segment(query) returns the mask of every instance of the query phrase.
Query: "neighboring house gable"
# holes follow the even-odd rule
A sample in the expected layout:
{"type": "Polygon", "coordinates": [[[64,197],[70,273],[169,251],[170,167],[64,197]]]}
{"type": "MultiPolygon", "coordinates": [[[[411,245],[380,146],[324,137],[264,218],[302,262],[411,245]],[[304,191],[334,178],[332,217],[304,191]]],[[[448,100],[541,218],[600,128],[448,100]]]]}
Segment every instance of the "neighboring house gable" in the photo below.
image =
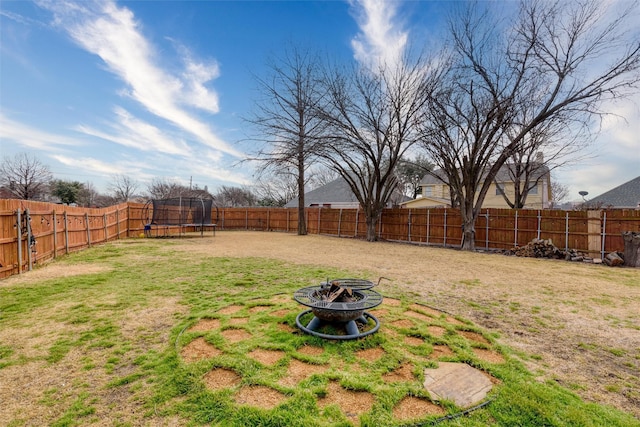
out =
{"type": "Polygon", "coordinates": [[[586,202],[588,206],[608,208],[636,208],[640,207],[640,176],[635,178],[608,191],[586,202]]]}
{"type": "MultiPolygon", "coordinates": [[[[421,188],[421,194],[418,198],[402,204],[402,207],[408,208],[431,207],[451,207],[450,190],[445,177],[440,169],[424,176],[420,184],[421,188]]],[[[484,199],[483,208],[510,208],[502,195],[503,191],[512,202],[514,198],[515,187],[509,172],[510,165],[504,165],[497,174],[495,181],[491,185],[484,199]]],[[[530,190],[526,200],[525,208],[534,209],[549,208],[551,200],[550,170],[542,164],[531,178],[536,181],[535,186],[530,190]]]]}
{"type": "MultiPolygon", "coordinates": [[[[360,205],[356,197],[353,193],[347,182],[344,178],[340,177],[335,180],[315,189],[305,193],[305,207],[322,207],[338,209],[342,208],[347,209],[354,209],[359,207],[360,205]]],[[[298,207],[298,199],[296,198],[286,203],[284,207],[291,208],[298,207]]],[[[402,201],[409,198],[403,197],[402,201]]]]}

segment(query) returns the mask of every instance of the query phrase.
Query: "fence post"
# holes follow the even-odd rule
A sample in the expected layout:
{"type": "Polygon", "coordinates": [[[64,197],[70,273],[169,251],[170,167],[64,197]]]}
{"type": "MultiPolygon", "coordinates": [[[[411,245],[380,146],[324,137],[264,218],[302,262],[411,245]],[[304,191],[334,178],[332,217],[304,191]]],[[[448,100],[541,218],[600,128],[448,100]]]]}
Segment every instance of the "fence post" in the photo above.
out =
{"type": "Polygon", "coordinates": [[[517,247],[518,245],[518,211],[516,208],[515,213],[514,234],[514,247],[517,247]]]}
{"type": "Polygon", "coordinates": [[[87,242],[89,249],[91,246],[91,238],[90,233],[91,233],[89,225],[89,220],[88,213],[85,213],[86,230],[87,234],[87,242]]]}
{"type": "Polygon", "coordinates": [[[318,215],[317,226],[318,230],[317,234],[320,235],[321,229],[321,208],[322,207],[318,206],[318,215]]]}
{"type": "Polygon", "coordinates": [[[17,233],[17,238],[18,268],[18,274],[22,274],[22,231],[21,216],[21,212],[19,208],[16,212],[17,212],[17,223],[16,227],[17,233]]]}
{"type": "Polygon", "coordinates": [[[339,213],[338,230],[338,237],[340,237],[341,233],[341,226],[342,214],[343,210],[344,209],[340,208],[339,213]]]}
{"type": "Polygon", "coordinates": [[[537,212],[537,239],[539,240],[541,236],[541,212],[539,209],[537,212]]]}
{"type": "Polygon", "coordinates": [[[245,208],[245,230],[248,230],[248,208],[245,208]]]}
{"type": "Polygon", "coordinates": [[[29,209],[24,210],[25,217],[25,221],[27,225],[27,253],[28,267],[28,271],[32,271],[33,262],[32,255],[32,237],[33,239],[31,228],[31,219],[29,209]]]}
{"type": "Polygon", "coordinates": [[[266,227],[266,231],[269,231],[270,229],[270,210],[271,209],[267,208],[267,216],[266,227]]]}
{"type": "Polygon", "coordinates": [[[359,211],[359,205],[357,209],[356,208],[355,226],[354,237],[357,237],[358,233],[358,229],[359,211]]]}
{"type": "Polygon", "coordinates": [[[412,217],[412,213],[411,209],[409,209],[408,218],[408,242],[411,242],[411,229],[412,223],[411,221],[412,217]]]}
{"type": "Polygon", "coordinates": [[[107,221],[107,217],[106,213],[103,214],[104,232],[104,242],[107,242],[108,240],[108,232],[107,221]]]}
{"type": "Polygon", "coordinates": [[[565,252],[568,251],[568,247],[569,229],[569,213],[570,212],[566,211],[565,220],[565,252]]]}
{"type": "Polygon", "coordinates": [[[486,223],[485,228],[486,232],[485,243],[485,249],[488,250],[489,236],[489,210],[487,209],[485,213],[486,223]]]}
{"type": "Polygon", "coordinates": [[[287,215],[286,220],[286,225],[287,228],[286,229],[287,233],[290,232],[290,211],[288,208],[286,211],[287,215]]]}
{"type": "Polygon", "coordinates": [[[69,244],[68,225],[68,215],[66,209],[64,212],[64,219],[65,239],[65,253],[69,255],[69,244]]]}
{"type": "Polygon", "coordinates": [[[443,246],[446,247],[447,235],[447,209],[445,209],[444,212],[444,235],[443,246]]]}
{"type": "Polygon", "coordinates": [[[117,240],[121,239],[120,238],[120,227],[119,212],[119,208],[116,208],[116,224],[117,240]]]}
{"type": "Polygon", "coordinates": [[[606,226],[606,221],[607,213],[608,212],[604,211],[603,214],[602,236],[601,253],[601,258],[604,259],[605,249],[606,226]]]}
{"type": "Polygon", "coordinates": [[[57,256],[57,215],[55,209],[52,211],[53,231],[53,237],[54,235],[53,242],[53,258],[55,259],[57,256]]]}
{"type": "Polygon", "coordinates": [[[588,251],[590,257],[596,257],[600,254],[602,249],[601,244],[601,232],[602,228],[601,215],[601,210],[595,210],[593,211],[587,211],[587,215],[588,221],[587,225],[588,231],[588,251]]]}
{"type": "Polygon", "coordinates": [[[430,234],[430,209],[427,209],[427,215],[426,234],[426,243],[429,244],[430,234]]]}

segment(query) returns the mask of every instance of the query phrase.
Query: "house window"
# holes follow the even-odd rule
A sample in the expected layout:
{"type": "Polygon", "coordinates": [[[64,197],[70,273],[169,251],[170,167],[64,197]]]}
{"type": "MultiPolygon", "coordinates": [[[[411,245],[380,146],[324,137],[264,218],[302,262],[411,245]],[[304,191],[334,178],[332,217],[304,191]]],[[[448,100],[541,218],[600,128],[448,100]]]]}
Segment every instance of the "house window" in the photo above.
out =
{"type": "Polygon", "coordinates": [[[433,186],[426,186],[424,187],[423,188],[422,195],[426,197],[432,196],[433,190],[433,186]]]}
{"type": "Polygon", "coordinates": [[[503,195],[504,193],[504,184],[498,183],[496,185],[496,189],[495,194],[498,195],[503,195]]]}
{"type": "Polygon", "coordinates": [[[537,183],[531,186],[528,192],[529,194],[536,195],[538,194],[538,187],[537,183]]]}

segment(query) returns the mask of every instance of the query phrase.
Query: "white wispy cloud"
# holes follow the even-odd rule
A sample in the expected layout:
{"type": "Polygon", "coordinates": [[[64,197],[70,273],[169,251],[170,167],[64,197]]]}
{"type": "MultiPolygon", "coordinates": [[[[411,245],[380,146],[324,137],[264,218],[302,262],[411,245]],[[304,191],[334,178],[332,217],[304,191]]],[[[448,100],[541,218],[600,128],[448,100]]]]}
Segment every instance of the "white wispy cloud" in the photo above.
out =
{"type": "Polygon", "coordinates": [[[195,107],[210,113],[219,112],[218,95],[205,84],[220,74],[215,61],[200,61],[190,58],[185,61],[185,69],[177,75],[162,68],[154,58],[159,55],[143,35],[141,25],[130,10],[125,7],[120,7],[112,1],[69,2],[65,1],[40,1],[38,5],[51,11],[54,15],[54,22],[57,27],[64,29],[79,46],[101,58],[109,71],[118,76],[127,85],[126,94],[144,106],[148,111],[193,135],[203,144],[220,151],[238,157],[242,155],[212,131],[208,125],[184,108],[195,107]]]}
{"type": "Polygon", "coordinates": [[[385,0],[351,0],[351,4],[360,32],[352,39],[351,44],[355,59],[363,65],[375,69],[386,65],[393,66],[401,60],[408,40],[408,32],[403,29],[396,16],[397,12],[398,2],[385,0]]]}
{"type": "Polygon", "coordinates": [[[38,130],[26,124],[10,119],[0,112],[0,140],[10,141],[26,148],[45,151],[52,151],[62,146],[79,146],[84,145],[83,141],[65,136],[50,133],[38,130]]]}
{"type": "Polygon", "coordinates": [[[186,156],[191,154],[191,149],[184,141],[175,139],[167,135],[167,133],[156,127],[135,117],[131,113],[120,107],[115,107],[114,112],[116,116],[117,122],[111,126],[115,133],[110,133],[85,125],[79,125],[74,129],[80,132],[106,140],[114,142],[123,146],[134,148],[143,151],[155,151],[163,153],[186,156]]]}

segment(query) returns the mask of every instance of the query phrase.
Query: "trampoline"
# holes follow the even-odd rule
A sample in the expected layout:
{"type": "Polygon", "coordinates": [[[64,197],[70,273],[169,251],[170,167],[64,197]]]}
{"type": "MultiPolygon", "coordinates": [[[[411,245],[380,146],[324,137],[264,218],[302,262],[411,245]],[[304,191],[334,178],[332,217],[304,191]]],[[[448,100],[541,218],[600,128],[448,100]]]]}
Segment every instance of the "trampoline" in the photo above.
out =
{"type": "Polygon", "coordinates": [[[205,228],[212,228],[214,237],[216,232],[218,211],[217,207],[213,206],[213,200],[209,199],[195,198],[180,198],[156,199],[147,202],[147,207],[152,209],[151,215],[146,215],[147,221],[144,228],[146,237],[151,237],[151,233],[153,228],[165,227],[167,231],[171,227],[177,227],[179,231],[179,235],[186,234],[185,228],[190,227],[199,228],[201,236],[204,236],[204,232],[205,228]],[[216,212],[216,218],[212,221],[212,214],[214,208],[216,212]]]}

